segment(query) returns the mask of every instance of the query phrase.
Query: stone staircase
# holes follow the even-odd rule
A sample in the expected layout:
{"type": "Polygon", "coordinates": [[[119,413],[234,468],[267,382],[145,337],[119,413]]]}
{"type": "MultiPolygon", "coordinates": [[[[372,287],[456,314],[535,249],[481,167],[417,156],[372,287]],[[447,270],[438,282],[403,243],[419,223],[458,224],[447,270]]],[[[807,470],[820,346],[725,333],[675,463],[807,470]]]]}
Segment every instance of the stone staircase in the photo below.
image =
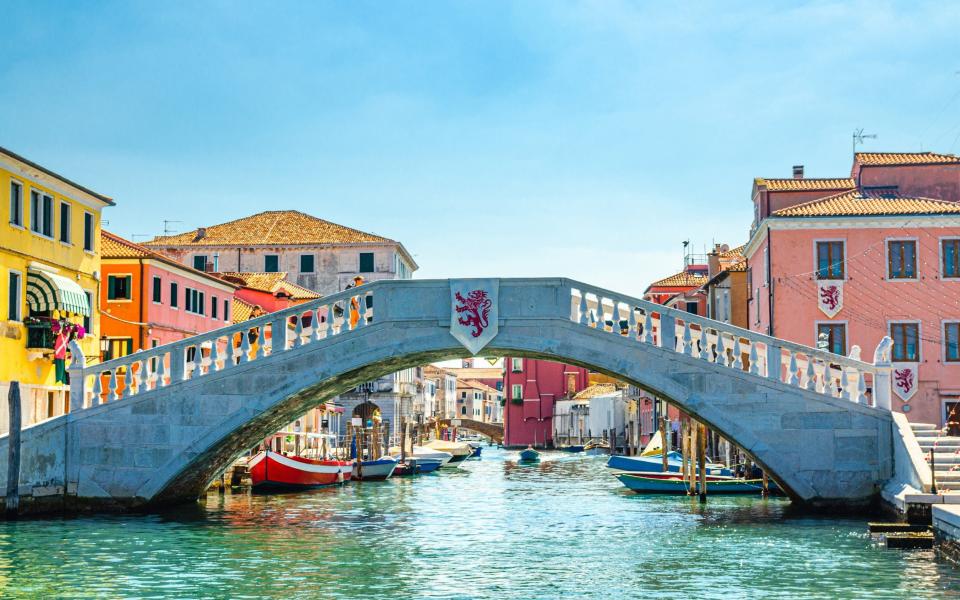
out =
{"type": "Polygon", "coordinates": [[[960,437],[953,437],[942,435],[940,430],[934,424],[911,423],[911,427],[923,452],[928,463],[930,462],[930,451],[933,450],[934,460],[934,477],[938,491],[960,493],[960,437]]]}

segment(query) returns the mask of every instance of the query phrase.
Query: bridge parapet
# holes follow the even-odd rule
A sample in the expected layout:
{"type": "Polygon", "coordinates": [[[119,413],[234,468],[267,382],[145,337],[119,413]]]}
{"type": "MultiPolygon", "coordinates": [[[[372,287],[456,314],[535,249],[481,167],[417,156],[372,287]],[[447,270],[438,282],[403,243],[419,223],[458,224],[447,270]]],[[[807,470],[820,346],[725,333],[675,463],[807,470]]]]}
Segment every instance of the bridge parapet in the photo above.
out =
{"type": "Polygon", "coordinates": [[[732,325],[567,279],[571,301],[571,320],[581,325],[629,338],[637,342],[674,350],[678,353],[789,385],[861,404],[891,410],[891,378],[888,352],[889,338],[884,338],[875,355],[875,364],[776,338],[732,325]],[[867,395],[868,385],[872,385],[872,398],[867,395]]]}

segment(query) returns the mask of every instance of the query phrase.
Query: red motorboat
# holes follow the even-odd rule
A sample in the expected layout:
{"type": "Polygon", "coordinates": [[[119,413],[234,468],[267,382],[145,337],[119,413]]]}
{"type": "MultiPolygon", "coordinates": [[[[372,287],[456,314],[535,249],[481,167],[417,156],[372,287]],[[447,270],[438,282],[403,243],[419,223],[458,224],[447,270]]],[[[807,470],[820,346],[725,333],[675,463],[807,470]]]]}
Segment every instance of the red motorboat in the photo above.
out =
{"type": "Polygon", "coordinates": [[[310,488],[346,482],[350,480],[353,466],[351,461],[327,460],[318,460],[295,456],[289,456],[269,451],[261,451],[250,459],[248,466],[253,488],[258,491],[267,490],[290,490],[310,488]]]}

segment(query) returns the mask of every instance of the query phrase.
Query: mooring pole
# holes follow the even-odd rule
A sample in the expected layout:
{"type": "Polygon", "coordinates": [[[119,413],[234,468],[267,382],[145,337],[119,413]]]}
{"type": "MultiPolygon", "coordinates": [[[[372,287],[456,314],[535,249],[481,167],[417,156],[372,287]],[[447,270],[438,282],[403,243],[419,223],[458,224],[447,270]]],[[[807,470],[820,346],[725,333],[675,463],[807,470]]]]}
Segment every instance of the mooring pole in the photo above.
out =
{"type": "Polygon", "coordinates": [[[707,441],[706,428],[704,424],[699,424],[699,446],[698,451],[699,473],[699,483],[700,481],[699,498],[700,502],[706,502],[707,496],[706,454],[707,441]]]}
{"type": "Polygon", "coordinates": [[[931,488],[931,493],[936,495],[938,492],[936,484],[935,469],[935,457],[934,448],[931,448],[930,453],[930,458],[931,480],[932,483],[931,488]]]}
{"type": "Polygon", "coordinates": [[[21,460],[21,406],[19,381],[11,381],[8,395],[9,426],[8,443],[8,456],[7,479],[5,503],[5,511],[7,518],[15,518],[19,512],[19,484],[21,460]]]}

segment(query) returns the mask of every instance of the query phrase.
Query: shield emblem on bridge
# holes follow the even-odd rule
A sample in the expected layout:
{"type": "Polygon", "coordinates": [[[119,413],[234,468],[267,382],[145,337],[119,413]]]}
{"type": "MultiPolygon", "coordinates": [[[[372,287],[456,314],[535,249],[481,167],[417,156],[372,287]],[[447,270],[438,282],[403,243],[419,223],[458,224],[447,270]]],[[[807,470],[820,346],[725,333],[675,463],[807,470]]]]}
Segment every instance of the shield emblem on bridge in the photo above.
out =
{"type": "Polygon", "coordinates": [[[908,402],[917,391],[918,383],[918,363],[898,363],[893,367],[892,374],[892,381],[893,389],[903,402],[908,402]]]}
{"type": "Polygon", "coordinates": [[[451,334],[475,356],[498,334],[498,316],[499,280],[494,277],[484,279],[468,279],[450,280],[451,306],[451,334]]]}
{"type": "Polygon", "coordinates": [[[843,307],[843,280],[820,280],[817,287],[818,306],[822,312],[832,319],[843,307]]]}

